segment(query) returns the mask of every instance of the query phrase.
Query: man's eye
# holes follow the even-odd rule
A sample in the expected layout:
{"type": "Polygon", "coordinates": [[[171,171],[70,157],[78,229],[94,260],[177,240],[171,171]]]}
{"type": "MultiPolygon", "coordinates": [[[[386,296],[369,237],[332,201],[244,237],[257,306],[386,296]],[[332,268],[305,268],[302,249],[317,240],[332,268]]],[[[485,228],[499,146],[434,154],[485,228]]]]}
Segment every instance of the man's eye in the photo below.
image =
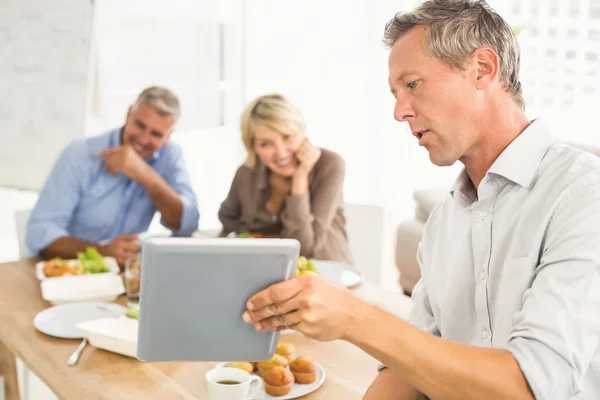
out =
{"type": "Polygon", "coordinates": [[[413,81],[412,81],[407,84],[408,87],[412,89],[416,88],[418,84],[419,81],[417,80],[413,81]]]}

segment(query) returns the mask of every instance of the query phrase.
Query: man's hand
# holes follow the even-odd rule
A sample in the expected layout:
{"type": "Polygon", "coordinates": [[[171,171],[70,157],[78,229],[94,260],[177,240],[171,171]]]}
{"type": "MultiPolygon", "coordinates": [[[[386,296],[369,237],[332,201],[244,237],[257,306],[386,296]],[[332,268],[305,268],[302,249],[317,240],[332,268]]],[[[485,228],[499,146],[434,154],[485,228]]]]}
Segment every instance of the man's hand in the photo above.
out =
{"type": "Polygon", "coordinates": [[[137,242],[138,238],[138,234],[131,234],[129,235],[121,235],[116,237],[108,244],[98,247],[98,251],[104,256],[107,256],[115,258],[120,266],[124,267],[126,259],[140,251],[140,247],[137,242]]]}
{"type": "Polygon", "coordinates": [[[131,179],[139,182],[143,177],[148,166],[138,153],[129,145],[123,145],[110,148],[98,153],[98,157],[104,160],[105,170],[113,175],[120,173],[123,173],[131,179]]]}
{"type": "Polygon", "coordinates": [[[316,275],[304,275],[287,281],[273,285],[252,297],[247,304],[248,309],[242,317],[246,323],[253,324],[258,331],[271,330],[280,330],[291,328],[317,340],[325,341],[344,339],[350,320],[361,314],[357,311],[363,303],[347,289],[316,275]]]}

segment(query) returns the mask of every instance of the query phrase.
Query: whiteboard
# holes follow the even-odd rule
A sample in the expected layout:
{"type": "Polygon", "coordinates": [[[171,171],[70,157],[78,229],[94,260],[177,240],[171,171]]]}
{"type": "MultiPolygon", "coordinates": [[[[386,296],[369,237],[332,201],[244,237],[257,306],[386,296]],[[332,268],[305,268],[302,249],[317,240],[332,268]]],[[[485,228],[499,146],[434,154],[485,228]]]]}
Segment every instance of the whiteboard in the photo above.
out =
{"type": "Polygon", "coordinates": [[[40,190],[55,160],[66,145],[75,138],[84,136],[86,108],[87,102],[92,29],[93,5],[90,0],[1,0],[0,5],[0,186],[40,190]]]}

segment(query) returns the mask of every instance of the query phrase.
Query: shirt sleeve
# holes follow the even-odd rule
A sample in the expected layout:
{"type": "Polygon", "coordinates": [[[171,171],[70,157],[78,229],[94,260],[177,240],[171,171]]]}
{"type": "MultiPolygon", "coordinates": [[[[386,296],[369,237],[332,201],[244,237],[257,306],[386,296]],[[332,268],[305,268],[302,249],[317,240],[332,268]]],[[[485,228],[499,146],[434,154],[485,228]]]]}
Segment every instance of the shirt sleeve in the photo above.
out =
{"type": "Polygon", "coordinates": [[[242,209],[239,192],[242,182],[242,166],[236,172],[226,199],[222,203],[218,212],[218,217],[222,225],[222,233],[227,234],[231,232],[240,233],[248,231],[242,220],[242,209]]]}
{"type": "Polygon", "coordinates": [[[191,186],[189,175],[186,168],[182,152],[180,146],[171,146],[169,154],[172,159],[172,167],[164,177],[167,182],[179,195],[182,202],[183,206],[179,229],[174,229],[170,226],[161,217],[161,224],[165,227],[171,230],[174,236],[185,237],[189,237],[198,229],[199,221],[199,213],[196,195],[191,186]]]}
{"type": "Polygon", "coordinates": [[[536,269],[532,285],[523,295],[523,307],[513,316],[513,326],[505,348],[514,355],[536,399],[570,399],[581,391],[584,376],[598,348],[600,340],[600,233],[600,185],[596,176],[595,182],[587,182],[577,188],[569,188],[568,193],[560,202],[549,222],[539,265],[536,269]]]}
{"type": "Polygon", "coordinates": [[[87,147],[85,143],[79,141],[71,144],[62,152],[53,167],[40,194],[36,204],[32,211],[27,226],[26,243],[33,256],[38,256],[42,251],[59,238],[69,236],[68,227],[74,212],[80,200],[85,183],[89,176],[90,165],[87,161],[87,147]]]}
{"type": "Polygon", "coordinates": [[[333,153],[334,157],[326,164],[322,166],[320,171],[315,171],[315,180],[314,185],[309,192],[301,195],[291,195],[286,198],[285,208],[281,215],[281,219],[283,227],[282,237],[297,239],[301,245],[301,253],[308,257],[318,257],[322,250],[331,244],[327,242],[328,237],[327,233],[331,227],[332,221],[338,209],[342,204],[345,173],[345,163],[341,156],[333,153]]]}

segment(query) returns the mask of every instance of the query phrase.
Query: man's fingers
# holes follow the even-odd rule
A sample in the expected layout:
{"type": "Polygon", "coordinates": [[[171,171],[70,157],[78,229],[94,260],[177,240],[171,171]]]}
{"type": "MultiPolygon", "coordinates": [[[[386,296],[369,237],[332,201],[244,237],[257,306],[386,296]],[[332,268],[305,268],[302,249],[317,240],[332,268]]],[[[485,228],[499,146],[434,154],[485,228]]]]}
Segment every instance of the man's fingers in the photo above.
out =
{"type": "Polygon", "coordinates": [[[104,150],[96,154],[100,158],[105,158],[111,155],[117,151],[121,147],[119,146],[115,147],[112,147],[104,150]]]}
{"type": "Polygon", "coordinates": [[[124,241],[122,244],[122,248],[125,252],[130,253],[138,253],[140,250],[140,246],[136,243],[132,241],[124,241]]]}
{"type": "Polygon", "coordinates": [[[105,159],[104,166],[106,171],[114,175],[118,173],[120,168],[119,167],[116,163],[110,161],[105,159]]]}
{"type": "Polygon", "coordinates": [[[138,239],[139,235],[140,234],[124,234],[116,237],[116,240],[122,240],[133,241],[138,239]]]}
{"type": "Polygon", "coordinates": [[[283,303],[295,297],[302,289],[302,282],[298,279],[292,279],[275,284],[262,291],[250,298],[247,304],[248,310],[253,311],[259,310],[277,303],[283,303]]]}
{"type": "Polygon", "coordinates": [[[244,321],[248,323],[254,323],[277,315],[281,315],[286,314],[299,309],[302,303],[297,296],[282,303],[274,303],[270,305],[254,311],[246,311],[243,316],[244,321]]]}
{"type": "Polygon", "coordinates": [[[270,330],[276,331],[285,329],[290,328],[302,322],[303,322],[303,313],[300,311],[294,311],[286,314],[274,316],[256,323],[254,325],[255,329],[259,331],[270,330]]]}

